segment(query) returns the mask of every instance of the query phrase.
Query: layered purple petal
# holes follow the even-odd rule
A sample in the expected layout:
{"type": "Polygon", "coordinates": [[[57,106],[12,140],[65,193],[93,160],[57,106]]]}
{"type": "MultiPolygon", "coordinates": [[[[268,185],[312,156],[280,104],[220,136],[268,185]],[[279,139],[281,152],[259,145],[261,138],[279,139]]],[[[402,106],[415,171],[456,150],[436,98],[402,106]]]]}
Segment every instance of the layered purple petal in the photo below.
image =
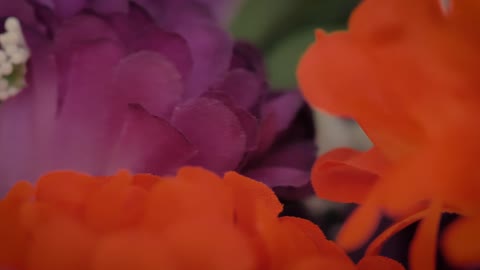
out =
{"type": "Polygon", "coordinates": [[[122,121],[122,116],[118,114],[116,108],[112,106],[112,102],[116,97],[112,83],[114,69],[125,54],[122,46],[107,40],[99,40],[79,48],[73,54],[63,87],[67,88],[59,115],[54,138],[54,144],[55,150],[51,169],[72,169],[97,174],[102,174],[104,170],[104,165],[114,138],[122,121]]]}
{"type": "Polygon", "coordinates": [[[220,173],[237,168],[243,157],[247,146],[247,137],[241,122],[238,118],[235,112],[224,103],[217,99],[204,97],[195,99],[177,107],[174,111],[172,119],[172,124],[180,130],[186,137],[190,141],[196,146],[199,152],[191,161],[190,164],[201,166],[214,171],[220,173]]]}
{"type": "Polygon", "coordinates": [[[261,53],[256,47],[249,43],[240,41],[235,43],[233,49],[233,54],[231,59],[230,68],[232,70],[239,69],[243,69],[254,73],[260,78],[265,79],[266,75],[265,67],[261,53]]]}
{"type": "Polygon", "coordinates": [[[187,82],[187,89],[186,96],[187,98],[200,96],[201,94],[206,92],[213,83],[221,79],[222,75],[224,75],[229,67],[233,43],[227,33],[217,25],[211,22],[202,20],[194,21],[187,17],[173,26],[173,29],[187,40],[193,59],[193,66],[192,73],[187,82]]]}
{"type": "Polygon", "coordinates": [[[91,9],[98,13],[103,14],[127,13],[129,9],[129,0],[31,0],[39,4],[49,8],[54,11],[57,16],[65,18],[73,16],[78,13],[84,9],[91,9]]]}
{"type": "Polygon", "coordinates": [[[110,21],[119,37],[126,46],[130,52],[134,52],[142,50],[149,50],[161,53],[166,58],[173,63],[184,80],[190,76],[193,63],[189,47],[186,40],[179,35],[172,32],[167,32],[154,25],[151,20],[146,17],[144,13],[139,8],[132,7],[129,15],[117,15],[112,17],[110,21]]]}
{"type": "Polygon", "coordinates": [[[172,64],[166,60],[164,56],[158,53],[150,51],[140,51],[140,52],[132,54],[121,60],[114,71],[113,83],[116,97],[110,102],[136,103],[141,104],[148,111],[154,115],[169,118],[174,107],[181,99],[183,92],[183,87],[180,75],[172,64]]]}
{"type": "Polygon", "coordinates": [[[57,95],[55,63],[49,42],[34,32],[27,32],[28,42],[33,47],[31,63],[28,67],[28,86],[17,96],[13,99],[8,100],[0,105],[0,161],[0,196],[4,194],[13,183],[19,179],[30,180],[35,179],[37,173],[43,165],[46,153],[50,150],[46,144],[51,135],[56,108],[56,99],[57,95]]]}
{"type": "Polygon", "coordinates": [[[5,18],[13,16],[19,19],[24,25],[33,26],[37,26],[33,7],[25,0],[17,0],[13,1],[9,0],[0,0],[0,18],[5,18]]]}
{"type": "Polygon", "coordinates": [[[301,95],[297,92],[288,92],[288,93],[277,95],[276,93],[262,108],[262,117],[260,125],[260,140],[258,150],[260,154],[268,150],[273,144],[276,138],[291,125],[297,114],[304,104],[301,95]]]}
{"type": "Polygon", "coordinates": [[[7,190],[13,185],[14,181],[23,176],[21,171],[31,171],[32,162],[30,152],[33,142],[32,136],[33,132],[32,106],[31,91],[22,91],[15,99],[11,99],[0,105],[0,156],[1,160],[0,165],[0,195],[4,195],[7,190]]]}
{"type": "Polygon", "coordinates": [[[97,12],[102,14],[123,13],[127,13],[129,10],[129,0],[94,0],[92,1],[91,2],[90,7],[97,12]]]}
{"type": "Polygon", "coordinates": [[[270,187],[302,187],[308,184],[310,179],[310,175],[309,171],[286,167],[280,166],[276,167],[265,167],[253,170],[246,172],[246,175],[252,178],[262,182],[270,187]]]}
{"type": "Polygon", "coordinates": [[[214,87],[214,91],[222,92],[229,96],[233,101],[234,99],[236,105],[246,110],[251,110],[259,103],[261,98],[267,93],[266,84],[263,80],[261,80],[254,74],[250,72],[243,69],[236,69],[228,72],[222,81],[218,86],[214,87]]]}
{"type": "Polygon", "coordinates": [[[54,9],[55,13],[59,16],[63,17],[67,17],[72,16],[77,13],[84,8],[85,8],[87,4],[87,0],[67,0],[69,1],[61,0],[51,0],[51,1],[39,0],[44,4],[51,5],[52,1],[54,6],[48,6],[54,9]]]}
{"type": "Polygon", "coordinates": [[[314,142],[311,140],[306,139],[304,140],[299,140],[275,145],[269,152],[269,154],[256,164],[256,167],[280,167],[278,166],[294,168],[301,170],[310,171],[316,156],[316,148],[314,142]]]}
{"type": "Polygon", "coordinates": [[[178,168],[187,162],[196,152],[195,147],[175,128],[167,121],[159,117],[155,117],[147,112],[140,105],[130,105],[126,113],[126,117],[119,132],[115,137],[116,141],[107,164],[106,174],[110,174],[114,173],[120,168],[128,168],[134,172],[139,173],[150,173],[159,175],[174,174],[178,168]]]}

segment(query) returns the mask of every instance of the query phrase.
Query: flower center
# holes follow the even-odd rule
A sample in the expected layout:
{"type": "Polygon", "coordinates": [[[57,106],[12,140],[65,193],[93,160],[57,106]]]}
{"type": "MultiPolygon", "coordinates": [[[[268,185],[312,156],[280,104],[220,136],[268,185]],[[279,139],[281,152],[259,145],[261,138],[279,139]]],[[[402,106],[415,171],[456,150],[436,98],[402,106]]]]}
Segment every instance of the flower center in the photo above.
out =
{"type": "Polygon", "coordinates": [[[0,102],[8,99],[18,94],[25,86],[26,64],[30,56],[30,51],[26,44],[25,40],[19,20],[13,17],[8,17],[4,24],[5,32],[6,33],[0,34],[0,47],[1,45],[0,54],[0,102]]]}

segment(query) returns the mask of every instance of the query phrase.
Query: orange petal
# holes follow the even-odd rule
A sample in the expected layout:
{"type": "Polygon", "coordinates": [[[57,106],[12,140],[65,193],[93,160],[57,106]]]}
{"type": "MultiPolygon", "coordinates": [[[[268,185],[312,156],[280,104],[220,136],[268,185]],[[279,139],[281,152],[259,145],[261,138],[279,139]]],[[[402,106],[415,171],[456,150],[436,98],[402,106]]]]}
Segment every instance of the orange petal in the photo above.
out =
{"type": "Polygon", "coordinates": [[[254,270],[256,267],[256,261],[252,250],[246,236],[231,224],[213,222],[208,220],[201,221],[191,221],[176,225],[169,228],[161,234],[161,239],[164,245],[164,250],[172,266],[171,270],[188,270],[192,269],[205,270],[222,270],[226,269],[237,270],[254,270]]]}
{"type": "Polygon", "coordinates": [[[365,256],[374,256],[379,255],[383,246],[387,240],[400,231],[412,224],[424,218],[427,212],[425,210],[420,212],[416,213],[405,218],[395,223],[385,230],[379,235],[371,242],[366,252],[365,251],[365,256]]]}
{"type": "Polygon", "coordinates": [[[162,239],[155,235],[143,232],[129,232],[111,235],[104,238],[97,245],[91,265],[93,270],[155,270],[160,269],[169,270],[173,267],[169,264],[164,251],[163,253],[163,244],[162,239]]]}
{"type": "Polygon", "coordinates": [[[269,215],[275,217],[283,210],[283,206],[278,199],[274,192],[264,184],[234,172],[227,172],[224,177],[224,182],[226,186],[230,187],[233,193],[235,209],[235,219],[238,224],[248,230],[252,228],[256,221],[256,208],[261,207],[269,210],[269,215]]]}
{"type": "Polygon", "coordinates": [[[424,218],[419,225],[413,240],[412,240],[409,252],[409,262],[411,270],[436,270],[436,251],[439,225],[442,211],[441,202],[433,201],[428,209],[424,218]]]}
{"type": "Polygon", "coordinates": [[[151,190],[155,183],[159,182],[157,181],[162,181],[162,178],[158,176],[149,174],[137,174],[133,176],[133,184],[146,190],[151,190]]]}
{"type": "Polygon", "coordinates": [[[473,217],[471,218],[463,218],[450,225],[446,230],[442,240],[442,248],[447,259],[452,263],[459,266],[468,266],[480,264],[480,236],[479,232],[480,224],[480,217],[473,217]]]}
{"type": "Polygon", "coordinates": [[[92,193],[86,203],[85,210],[85,221],[91,228],[99,232],[103,232],[127,228],[139,223],[144,212],[145,204],[147,193],[143,188],[132,185],[133,181],[133,177],[128,174],[119,173],[104,184],[92,193]]]}
{"type": "Polygon", "coordinates": [[[349,202],[362,203],[365,199],[378,179],[378,176],[372,171],[383,168],[384,164],[379,159],[376,150],[364,153],[350,149],[345,149],[341,148],[329,152],[319,158],[316,162],[312,170],[312,184],[317,195],[324,199],[340,202],[351,203],[349,202]],[[378,164],[378,167],[374,166],[378,164]]]}
{"type": "Polygon", "coordinates": [[[182,167],[177,173],[177,178],[181,179],[181,180],[186,181],[207,182],[211,182],[217,184],[223,180],[216,174],[201,167],[193,167],[185,166],[187,167],[182,167]]]}
{"type": "Polygon", "coordinates": [[[354,264],[349,260],[338,260],[324,256],[326,257],[315,257],[303,260],[286,269],[291,270],[324,270],[322,269],[329,270],[355,270],[356,268],[354,264]]]}
{"type": "Polygon", "coordinates": [[[173,223],[178,222],[186,218],[191,219],[197,217],[202,217],[233,222],[234,211],[233,210],[233,200],[232,195],[229,189],[219,183],[218,185],[211,182],[195,181],[188,182],[177,179],[166,179],[163,181],[157,182],[148,196],[144,219],[144,225],[150,229],[157,231],[162,230],[166,226],[173,223]]]}
{"type": "Polygon", "coordinates": [[[31,183],[30,183],[26,181],[19,181],[12,187],[3,200],[11,205],[12,204],[18,204],[26,201],[30,199],[34,194],[34,188],[31,183]]]}
{"type": "Polygon", "coordinates": [[[377,227],[381,217],[380,209],[376,205],[371,202],[367,202],[364,204],[359,206],[350,216],[344,224],[337,236],[336,242],[342,247],[348,251],[354,250],[360,248],[372,235],[377,227]]]}
{"type": "Polygon", "coordinates": [[[357,270],[404,270],[405,268],[398,262],[388,258],[380,256],[366,256],[359,262],[357,266],[357,270]]]}
{"type": "Polygon", "coordinates": [[[86,229],[80,224],[71,220],[58,218],[38,228],[34,232],[31,247],[28,258],[28,265],[27,269],[46,270],[84,270],[89,268],[95,241],[94,235],[86,229]]]}
{"type": "Polygon", "coordinates": [[[19,268],[24,268],[22,264],[26,261],[24,258],[29,239],[29,235],[25,228],[22,226],[20,212],[23,207],[29,199],[31,199],[34,193],[34,189],[30,183],[22,181],[15,184],[4,199],[0,200],[0,265],[10,267],[14,269],[19,268]]]}
{"type": "Polygon", "coordinates": [[[70,171],[61,171],[47,174],[39,179],[37,184],[36,197],[39,202],[45,202],[56,206],[64,211],[76,215],[81,215],[81,210],[87,198],[91,193],[100,183],[95,178],[88,175],[70,171]]]}
{"type": "Polygon", "coordinates": [[[366,115],[373,116],[374,111],[378,112],[378,93],[373,92],[372,89],[378,89],[375,70],[368,56],[363,49],[355,45],[349,34],[340,32],[328,35],[323,35],[317,34],[317,39],[315,43],[310,46],[302,57],[297,70],[297,75],[301,91],[309,103],[316,107],[334,114],[346,116],[353,116],[366,115]]]}
{"type": "MultiPolygon", "coordinates": [[[[305,233],[305,223],[299,225],[300,221],[294,221],[288,218],[284,219],[279,219],[271,215],[269,209],[260,206],[257,208],[256,229],[256,233],[261,240],[261,245],[266,253],[265,257],[270,258],[270,262],[262,267],[269,269],[280,269],[287,266],[295,264],[303,259],[322,255],[321,251],[327,251],[326,256],[333,254],[340,258],[340,260],[345,259],[336,253],[337,249],[327,250],[332,246],[328,245],[329,241],[324,240],[320,247],[318,239],[312,239],[308,233],[305,233]]],[[[312,229],[309,225],[308,232],[313,233],[312,229]]]]}

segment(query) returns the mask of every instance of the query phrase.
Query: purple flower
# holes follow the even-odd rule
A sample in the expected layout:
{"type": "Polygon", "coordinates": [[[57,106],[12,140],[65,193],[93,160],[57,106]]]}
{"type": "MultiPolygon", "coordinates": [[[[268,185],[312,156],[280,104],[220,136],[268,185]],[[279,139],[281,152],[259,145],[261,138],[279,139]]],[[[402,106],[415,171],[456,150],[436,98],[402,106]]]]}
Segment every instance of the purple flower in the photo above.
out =
{"type": "MultiPolygon", "coordinates": [[[[14,16],[20,19],[31,55],[26,74],[26,87],[18,94],[0,105],[0,193],[4,192],[18,179],[33,180],[47,171],[59,169],[71,169],[97,175],[112,174],[120,168],[127,168],[135,172],[171,174],[184,165],[198,165],[219,173],[233,169],[257,178],[272,187],[308,187],[309,171],[314,159],[315,150],[310,114],[298,92],[270,94],[259,52],[245,43],[234,43],[212,16],[200,16],[187,20],[183,12],[201,14],[209,7],[197,4],[189,10],[185,1],[183,8],[174,8],[160,16],[149,2],[139,0],[129,4],[121,1],[87,1],[74,1],[36,0],[46,5],[31,5],[24,1],[0,0],[0,18],[14,16]]],[[[166,4],[178,1],[157,1],[166,4]]]]}

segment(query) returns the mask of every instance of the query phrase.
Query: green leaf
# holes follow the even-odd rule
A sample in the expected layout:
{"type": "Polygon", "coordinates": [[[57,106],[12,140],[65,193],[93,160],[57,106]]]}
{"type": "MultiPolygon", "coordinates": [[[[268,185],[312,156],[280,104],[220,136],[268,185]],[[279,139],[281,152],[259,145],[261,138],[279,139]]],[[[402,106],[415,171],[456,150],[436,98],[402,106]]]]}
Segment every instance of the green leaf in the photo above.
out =
{"type": "MultiPolygon", "coordinates": [[[[297,86],[296,75],[296,69],[301,56],[307,48],[314,40],[314,32],[315,26],[310,26],[295,32],[282,40],[278,41],[276,45],[272,49],[267,52],[266,59],[266,63],[271,84],[275,88],[279,88],[283,89],[288,88],[292,88],[297,86]]],[[[346,28],[342,25],[341,25],[339,26],[327,26],[321,27],[327,31],[337,30],[346,28]]]]}

